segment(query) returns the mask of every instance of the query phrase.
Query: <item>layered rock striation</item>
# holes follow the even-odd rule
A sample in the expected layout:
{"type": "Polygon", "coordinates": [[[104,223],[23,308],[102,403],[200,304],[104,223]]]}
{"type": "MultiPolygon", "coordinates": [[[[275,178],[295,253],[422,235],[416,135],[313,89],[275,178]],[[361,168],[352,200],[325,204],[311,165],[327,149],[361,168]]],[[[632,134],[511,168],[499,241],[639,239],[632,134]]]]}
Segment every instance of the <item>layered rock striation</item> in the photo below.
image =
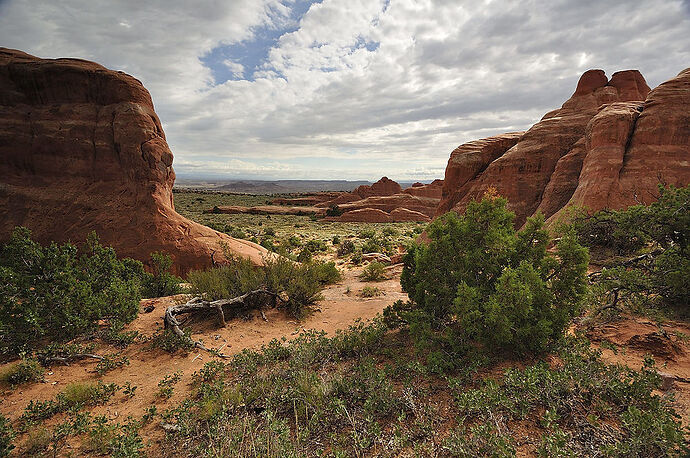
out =
{"type": "Polygon", "coordinates": [[[52,241],[82,243],[90,232],[95,231],[103,243],[114,247],[120,255],[148,261],[150,253],[163,250],[172,256],[176,273],[183,274],[192,269],[207,267],[223,258],[221,243],[226,244],[232,253],[260,263],[266,251],[256,244],[232,238],[184,218],[175,211],[172,190],[175,175],[172,166],[173,158],[149,93],[139,81],[125,73],[113,71],[95,63],[76,59],[41,59],[16,50],[0,48],[0,240],[6,240],[15,226],[26,226],[32,230],[34,238],[44,244],[52,241]]]}
{"type": "Polygon", "coordinates": [[[468,202],[481,196],[491,188],[508,199],[510,209],[516,213],[516,225],[521,226],[528,217],[539,211],[552,221],[563,215],[564,208],[576,205],[594,211],[606,208],[620,208],[637,203],[651,203],[658,194],[658,183],[685,186],[690,180],[690,69],[651,91],[640,73],[635,70],[617,72],[609,80],[602,70],[591,70],[582,75],[572,96],[561,108],[548,113],[526,132],[505,134],[464,144],[452,152],[446,170],[442,199],[436,214],[442,214],[450,210],[463,211],[468,202]]]}

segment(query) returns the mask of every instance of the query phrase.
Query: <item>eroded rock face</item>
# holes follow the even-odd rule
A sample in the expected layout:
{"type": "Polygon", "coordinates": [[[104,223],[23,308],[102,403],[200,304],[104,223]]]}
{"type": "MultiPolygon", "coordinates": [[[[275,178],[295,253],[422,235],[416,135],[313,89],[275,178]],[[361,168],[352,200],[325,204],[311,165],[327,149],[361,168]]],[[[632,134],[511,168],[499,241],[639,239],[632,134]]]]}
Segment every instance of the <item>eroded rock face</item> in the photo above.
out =
{"type": "Polygon", "coordinates": [[[650,202],[654,199],[659,181],[684,187],[690,180],[690,69],[651,91],[642,76],[637,70],[617,72],[608,80],[602,70],[591,70],[583,74],[572,97],[559,109],[548,113],[525,133],[508,134],[461,145],[452,154],[447,166],[443,196],[436,215],[452,210],[462,211],[471,200],[478,198],[491,188],[509,201],[509,208],[516,213],[516,225],[521,226],[529,216],[539,211],[552,221],[563,213],[563,208],[572,205],[584,206],[594,211],[604,208],[620,208],[639,202],[650,202]]]}
{"type": "Polygon", "coordinates": [[[414,196],[423,197],[427,197],[437,199],[441,199],[443,190],[443,183],[444,181],[440,179],[435,179],[432,183],[426,184],[419,183],[415,183],[410,187],[403,190],[403,193],[409,194],[414,196]]]}
{"type": "Polygon", "coordinates": [[[221,242],[226,243],[232,252],[259,263],[266,251],[258,245],[232,238],[186,219],[175,212],[172,191],[175,175],[172,167],[173,157],[148,92],[138,80],[121,72],[112,71],[95,63],[76,59],[42,59],[14,50],[0,48],[0,240],[6,240],[15,226],[26,226],[32,230],[34,238],[42,243],[70,241],[81,244],[91,231],[96,231],[104,244],[112,245],[120,255],[147,261],[151,252],[166,251],[173,257],[176,273],[183,274],[191,269],[211,266],[211,258],[222,260],[221,242]]]}
{"type": "Polygon", "coordinates": [[[319,206],[328,207],[361,200],[373,196],[388,196],[400,193],[402,192],[402,187],[396,182],[384,176],[378,181],[371,185],[361,185],[351,192],[343,193],[337,197],[328,201],[317,204],[319,206]]]}
{"type": "Polygon", "coordinates": [[[345,212],[350,212],[354,210],[366,208],[374,208],[379,209],[387,213],[403,208],[424,214],[430,217],[434,216],[439,200],[434,198],[413,196],[405,193],[390,195],[392,196],[370,197],[354,202],[340,205],[339,208],[345,212]]]}
{"type": "Polygon", "coordinates": [[[362,208],[350,211],[337,218],[333,218],[334,221],[351,222],[369,222],[373,223],[392,222],[389,214],[383,210],[371,208],[362,208]]]}
{"type": "Polygon", "coordinates": [[[451,210],[465,198],[466,194],[470,191],[475,179],[495,160],[500,157],[509,149],[515,145],[525,132],[515,132],[465,143],[457,148],[452,152],[446,168],[441,201],[435,214],[440,215],[451,210]]]}

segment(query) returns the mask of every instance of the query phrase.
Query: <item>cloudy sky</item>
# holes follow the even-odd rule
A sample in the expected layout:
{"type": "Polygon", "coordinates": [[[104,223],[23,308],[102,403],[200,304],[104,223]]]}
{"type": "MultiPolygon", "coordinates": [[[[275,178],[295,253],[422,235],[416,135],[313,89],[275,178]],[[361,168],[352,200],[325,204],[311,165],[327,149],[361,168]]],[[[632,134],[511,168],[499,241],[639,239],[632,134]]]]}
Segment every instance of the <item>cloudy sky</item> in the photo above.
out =
{"type": "Polygon", "coordinates": [[[652,88],[690,65],[690,0],[530,0],[322,0],[198,0],[0,0],[0,46],[15,48],[43,57],[80,57],[137,76],[150,91],[175,157],[174,165],[179,177],[210,175],[232,178],[375,179],[384,174],[397,179],[430,179],[442,177],[449,152],[462,142],[503,132],[525,129],[570,96],[582,71],[592,68],[603,68],[609,76],[616,70],[638,68],[652,88]]]}

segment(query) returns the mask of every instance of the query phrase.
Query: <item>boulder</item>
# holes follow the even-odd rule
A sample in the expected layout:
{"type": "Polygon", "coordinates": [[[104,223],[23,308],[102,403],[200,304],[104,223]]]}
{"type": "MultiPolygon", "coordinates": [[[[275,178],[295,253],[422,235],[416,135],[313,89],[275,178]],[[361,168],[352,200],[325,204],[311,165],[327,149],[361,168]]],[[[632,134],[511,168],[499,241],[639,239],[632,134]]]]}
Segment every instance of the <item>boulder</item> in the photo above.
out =
{"type": "Polygon", "coordinates": [[[232,253],[260,263],[267,250],[248,241],[237,240],[184,218],[175,211],[172,191],[175,175],[172,166],[173,158],[149,93],[139,81],[125,73],[113,71],[95,63],[77,59],[41,59],[16,50],[0,48],[0,241],[7,240],[16,225],[30,228],[35,239],[44,244],[52,241],[81,243],[94,230],[104,244],[113,246],[119,255],[147,261],[152,251],[168,252],[174,260],[174,273],[183,274],[192,269],[207,267],[223,258],[221,243],[226,244],[232,253]]]}

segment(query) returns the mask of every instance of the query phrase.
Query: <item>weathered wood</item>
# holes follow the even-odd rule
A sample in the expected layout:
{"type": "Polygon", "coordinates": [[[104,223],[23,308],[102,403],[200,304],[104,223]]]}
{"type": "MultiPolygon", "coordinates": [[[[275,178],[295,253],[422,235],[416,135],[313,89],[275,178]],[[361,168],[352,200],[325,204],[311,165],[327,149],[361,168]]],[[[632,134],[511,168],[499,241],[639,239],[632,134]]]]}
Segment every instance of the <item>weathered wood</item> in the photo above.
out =
{"type": "Polygon", "coordinates": [[[261,308],[267,305],[274,307],[277,306],[279,300],[285,300],[277,294],[264,289],[255,290],[234,298],[228,299],[222,299],[214,301],[207,301],[200,297],[194,297],[185,303],[173,305],[166,308],[164,316],[164,327],[172,330],[179,338],[187,339],[197,348],[217,354],[220,357],[226,358],[227,356],[211,349],[206,348],[200,341],[196,341],[188,337],[182,330],[177,317],[184,314],[207,313],[215,313],[218,318],[220,326],[226,327],[225,313],[261,308]]]}
{"type": "Polygon", "coordinates": [[[69,363],[77,360],[89,358],[93,359],[102,360],[105,358],[99,355],[86,353],[79,353],[63,357],[54,356],[50,357],[43,357],[39,359],[47,366],[51,363],[60,363],[69,366],[69,363]]]}

